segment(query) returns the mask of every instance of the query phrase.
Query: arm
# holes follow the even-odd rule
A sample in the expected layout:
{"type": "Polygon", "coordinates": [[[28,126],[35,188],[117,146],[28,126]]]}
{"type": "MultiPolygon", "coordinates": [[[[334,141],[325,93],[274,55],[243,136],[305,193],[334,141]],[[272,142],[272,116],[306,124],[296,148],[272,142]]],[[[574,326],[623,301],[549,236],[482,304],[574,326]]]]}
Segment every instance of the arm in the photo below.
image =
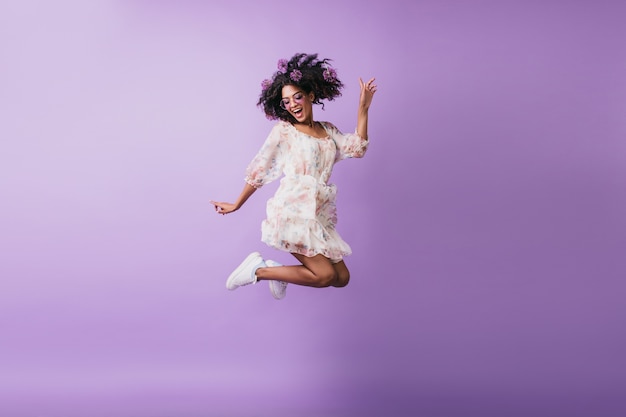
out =
{"type": "Polygon", "coordinates": [[[238,210],[258,188],[276,179],[281,175],[284,158],[284,152],[282,142],[282,132],[284,128],[282,124],[277,124],[272,130],[261,148],[249,165],[246,170],[245,185],[235,203],[210,201],[215,207],[216,213],[224,215],[238,210]]]}
{"type": "Polygon", "coordinates": [[[246,183],[243,189],[235,203],[220,202],[212,201],[211,202],[215,207],[216,213],[224,215],[233,212],[239,209],[248,199],[256,190],[254,187],[247,183],[246,183]]]}
{"type": "Polygon", "coordinates": [[[360,97],[358,110],[357,127],[357,134],[367,141],[368,137],[367,126],[368,124],[368,113],[374,94],[376,91],[377,87],[374,83],[375,78],[372,78],[365,84],[361,78],[359,78],[360,88],[360,97]]]}
{"type": "Polygon", "coordinates": [[[360,158],[364,156],[368,147],[369,140],[368,135],[368,114],[372,99],[377,87],[374,83],[374,77],[365,83],[359,77],[360,87],[361,87],[358,111],[357,125],[355,133],[343,134],[333,125],[329,122],[325,122],[330,134],[333,138],[337,147],[337,152],[335,162],[345,159],[352,158],[360,158]]]}

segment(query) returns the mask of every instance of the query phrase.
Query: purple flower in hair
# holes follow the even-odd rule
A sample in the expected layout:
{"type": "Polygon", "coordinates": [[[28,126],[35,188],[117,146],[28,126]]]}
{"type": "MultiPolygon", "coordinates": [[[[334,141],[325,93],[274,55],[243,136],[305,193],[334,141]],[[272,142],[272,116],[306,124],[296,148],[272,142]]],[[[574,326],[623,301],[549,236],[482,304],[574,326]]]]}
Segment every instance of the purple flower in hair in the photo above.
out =
{"type": "Polygon", "coordinates": [[[290,72],[290,79],[294,81],[294,82],[298,82],[302,78],[302,74],[299,70],[295,69],[294,70],[290,72]]]}
{"type": "Polygon", "coordinates": [[[262,88],[263,93],[264,92],[270,88],[272,84],[272,80],[266,79],[264,80],[263,80],[261,84],[262,88]]]}
{"type": "Polygon", "coordinates": [[[330,68],[326,68],[323,73],[324,80],[328,82],[332,82],[336,81],[337,74],[335,69],[328,67],[330,68]]]}
{"type": "Polygon", "coordinates": [[[285,59],[279,59],[277,64],[278,70],[278,71],[282,73],[286,73],[288,65],[288,61],[285,59]]]}

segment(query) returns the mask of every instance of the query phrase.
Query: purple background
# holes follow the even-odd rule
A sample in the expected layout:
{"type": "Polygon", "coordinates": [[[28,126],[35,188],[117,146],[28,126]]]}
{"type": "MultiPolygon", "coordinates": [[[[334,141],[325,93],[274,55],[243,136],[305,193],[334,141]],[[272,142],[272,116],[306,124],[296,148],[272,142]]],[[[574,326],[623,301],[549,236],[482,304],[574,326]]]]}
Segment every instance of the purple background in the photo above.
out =
{"type": "Polygon", "coordinates": [[[148,417],[557,416],[621,416],[626,414],[625,258],[626,92],[625,4],[617,1],[267,1],[93,1],[0,3],[0,415],[15,417],[148,417]],[[290,286],[285,301],[273,301],[265,283],[228,293],[223,286],[228,273],[252,250],[285,263],[292,258],[260,243],[260,223],[276,182],[259,191],[237,214],[217,217],[208,199],[234,200],[243,186],[244,169],[273,126],[255,105],[261,81],[274,71],[276,61],[298,52],[317,52],[332,59],[346,87],[343,97],[316,111],[316,119],[332,121],[345,132],[355,129],[359,77],[377,76],[379,88],[370,112],[371,145],[366,158],[339,163],[332,179],[339,187],[339,230],[355,252],[346,260],[353,277],[348,288],[321,290],[290,286]]]}

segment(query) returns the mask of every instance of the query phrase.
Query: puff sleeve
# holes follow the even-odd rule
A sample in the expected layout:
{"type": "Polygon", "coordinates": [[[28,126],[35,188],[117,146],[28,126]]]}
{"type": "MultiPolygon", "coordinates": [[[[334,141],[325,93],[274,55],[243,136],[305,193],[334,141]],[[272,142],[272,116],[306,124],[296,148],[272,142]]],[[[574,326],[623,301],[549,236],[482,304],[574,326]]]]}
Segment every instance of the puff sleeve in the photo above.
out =
{"type": "Polygon", "coordinates": [[[246,169],[245,181],[255,188],[259,188],[268,183],[275,180],[282,175],[286,151],[286,144],[284,138],[284,128],[280,122],[274,126],[261,148],[246,169]]]}
{"type": "Polygon", "coordinates": [[[345,159],[352,158],[360,158],[364,156],[368,147],[369,141],[363,138],[355,132],[356,133],[344,134],[338,128],[331,123],[325,121],[326,129],[330,136],[335,142],[337,149],[335,160],[335,162],[345,159]]]}

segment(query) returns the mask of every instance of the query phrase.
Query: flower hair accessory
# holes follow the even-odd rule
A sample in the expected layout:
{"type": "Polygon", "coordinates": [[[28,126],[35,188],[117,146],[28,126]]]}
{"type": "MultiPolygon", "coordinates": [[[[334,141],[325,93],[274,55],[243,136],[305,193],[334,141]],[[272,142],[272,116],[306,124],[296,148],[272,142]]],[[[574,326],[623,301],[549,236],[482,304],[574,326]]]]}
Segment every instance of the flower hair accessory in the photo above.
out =
{"type": "Polygon", "coordinates": [[[272,80],[266,79],[264,80],[263,80],[261,84],[262,90],[264,92],[270,88],[272,84],[272,80]]]}
{"type": "Polygon", "coordinates": [[[327,67],[323,72],[323,76],[325,81],[330,82],[332,82],[336,80],[337,76],[336,70],[335,69],[331,67],[327,67]]]}
{"type": "Polygon", "coordinates": [[[278,71],[281,73],[285,73],[287,72],[288,62],[286,59],[279,59],[277,65],[278,71]]]}
{"type": "Polygon", "coordinates": [[[302,78],[302,74],[300,70],[294,69],[294,70],[290,72],[289,76],[292,81],[297,82],[302,78]]]}

